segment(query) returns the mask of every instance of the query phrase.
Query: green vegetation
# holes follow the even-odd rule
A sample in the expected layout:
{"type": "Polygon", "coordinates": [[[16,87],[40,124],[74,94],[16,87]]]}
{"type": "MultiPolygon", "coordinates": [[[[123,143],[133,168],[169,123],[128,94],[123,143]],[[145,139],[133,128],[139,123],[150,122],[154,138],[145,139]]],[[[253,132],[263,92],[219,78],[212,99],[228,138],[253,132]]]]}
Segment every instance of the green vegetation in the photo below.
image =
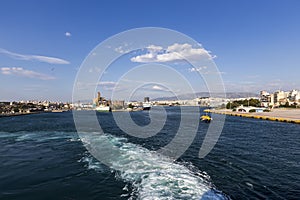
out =
{"type": "Polygon", "coordinates": [[[250,106],[259,107],[260,105],[260,101],[256,99],[250,98],[252,99],[239,100],[227,103],[226,108],[229,109],[233,109],[238,107],[242,105],[245,106],[250,106]]]}
{"type": "Polygon", "coordinates": [[[296,108],[300,106],[297,106],[297,103],[294,103],[290,105],[289,102],[287,102],[283,105],[278,106],[280,107],[287,108],[296,108]]]}
{"type": "Polygon", "coordinates": [[[19,108],[15,107],[14,109],[13,107],[13,111],[16,113],[20,111],[19,108]]]}

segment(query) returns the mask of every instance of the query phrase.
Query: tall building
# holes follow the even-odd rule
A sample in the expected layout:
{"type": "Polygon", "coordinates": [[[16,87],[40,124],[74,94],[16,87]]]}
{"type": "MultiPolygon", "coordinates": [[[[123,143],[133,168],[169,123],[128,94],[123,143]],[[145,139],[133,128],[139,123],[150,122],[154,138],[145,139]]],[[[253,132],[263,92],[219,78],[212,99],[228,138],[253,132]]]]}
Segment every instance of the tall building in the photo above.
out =
{"type": "Polygon", "coordinates": [[[299,102],[300,98],[300,92],[297,90],[294,90],[290,91],[290,92],[288,96],[289,101],[292,102],[299,102]]]}
{"type": "Polygon", "coordinates": [[[260,96],[261,106],[266,107],[274,106],[274,94],[271,94],[265,91],[261,91],[260,94],[260,96]]]}
{"type": "Polygon", "coordinates": [[[284,92],[284,91],[279,90],[271,94],[265,91],[261,91],[260,94],[261,106],[266,107],[274,106],[277,107],[281,105],[285,105],[287,104],[291,105],[300,104],[300,91],[296,90],[292,90],[288,92],[284,92]]]}
{"type": "Polygon", "coordinates": [[[111,101],[110,104],[112,109],[115,110],[124,109],[125,108],[125,104],[124,100],[113,100],[115,101],[111,101]]]}
{"type": "Polygon", "coordinates": [[[99,92],[97,92],[97,97],[93,99],[93,107],[95,107],[101,105],[107,105],[107,106],[111,105],[111,103],[108,99],[107,101],[104,97],[101,97],[101,93],[99,92]]]}
{"type": "Polygon", "coordinates": [[[283,105],[287,102],[287,92],[281,91],[279,90],[275,92],[274,95],[274,103],[276,106],[283,105]]]}

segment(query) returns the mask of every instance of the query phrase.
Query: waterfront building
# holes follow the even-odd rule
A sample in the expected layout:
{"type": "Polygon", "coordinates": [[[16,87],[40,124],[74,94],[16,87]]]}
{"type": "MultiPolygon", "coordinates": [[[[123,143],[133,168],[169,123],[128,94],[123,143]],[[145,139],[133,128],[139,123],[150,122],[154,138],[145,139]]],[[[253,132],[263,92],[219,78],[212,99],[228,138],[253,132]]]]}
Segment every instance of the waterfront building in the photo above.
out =
{"type": "Polygon", "coordinates": [[[292,102],[299,102],[300,98],[300,92],[297,90],[293,90],[291,91],[290,92],[288,98],[289,101],[292,102]]]}
{"type": "Polygon", "coordinates": [[[114,110],[118,110],[126,108],[125,107],[125,101],[123,100],[115,100],[110,102],[112,103],[109,105],[111,105],[111,109],[114,110]]]}
{"type": "Polygon", "coordinates": [[[294,90],[289,91],[287,92],[279,90],[271,94],[265,91],[261,91],[260,94],[260,99],[262,108],[263,107],[276,107],[285,105],[300,104],[300,93],[299,91],[294,89],[294,90]]]}
{"type": "Polygon", "coordinates": [[[286,104],[287,100],[288,92],[284,92],[284,91],[279,90],[275,92],[274,95],[274,102],[275,106],[278,106],[286,104]]]}
{"type": "Polygon", "coordinates": [[[263,107],[273,107],[274,105],[274,94],[270,94],[270,93],[265,91],[261,91],[260,94],[260,99],[262,108],[263,107]]]}

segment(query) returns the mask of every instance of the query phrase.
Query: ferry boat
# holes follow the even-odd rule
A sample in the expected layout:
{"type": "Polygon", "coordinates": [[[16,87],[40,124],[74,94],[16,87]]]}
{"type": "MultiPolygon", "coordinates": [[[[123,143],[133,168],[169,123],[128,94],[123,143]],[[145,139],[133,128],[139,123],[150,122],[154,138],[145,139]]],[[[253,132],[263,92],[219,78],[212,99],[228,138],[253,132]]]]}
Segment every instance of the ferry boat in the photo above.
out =
{"type": "Polygon", "coordinates": [[[111,110],[110,106],[104,105],[100,105],[96,107],[96,111],[101,112],[111,112],[111,110]]]}
{"type": "Polygon", "coordinates": [[[152,106],[153,105],[149,102],[143,102],[142,106],[143,110],[150,110],[152,106]]]}
{"type": "Polygon", "coordinates": [[[101,97],[101,93],[99,91],[97,97],[93,99],[93,103],[95,107],[95,110],[99,112],[111,112],[110,101],[106,100],[104,97],[101,97]]]}

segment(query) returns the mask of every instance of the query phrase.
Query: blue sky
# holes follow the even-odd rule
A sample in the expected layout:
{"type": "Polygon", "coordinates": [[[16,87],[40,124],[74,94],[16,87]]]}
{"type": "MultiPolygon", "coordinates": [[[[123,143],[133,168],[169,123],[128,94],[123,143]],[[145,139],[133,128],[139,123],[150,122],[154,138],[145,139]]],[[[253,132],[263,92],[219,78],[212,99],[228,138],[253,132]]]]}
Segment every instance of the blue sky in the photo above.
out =
{"type": "MultiPolygon", "coordinates": [[[[72,97],[73,84],[81,64],[86,57],[99,43],[116,34],[130,29],[144,27],[161,27],[175,30],[185,34],[197,41],[212,55],[217,55],[213,60],[221,72],[227,91],[258,92],[263,89],[271,91],[279,89],[287,90],[294,89],[300,89],[300,55],[300,2],[296,0],[279,0],[249,1],[231,0],[223,1],[219,0],[181,1],[52,1],[33,1],[1,0],[0,7],[0,100],[25,100],[34,99],[60,101],[70,101],[72,97]]],[[[114,86],[119,77],[108,75],[123,71],[112,66],[99,87],[104,94],[109,95],[110,86],[114,86]]],[[[196,85],[190,65],[183,68],[177,69],[190,79],[193,85],[196,85]]],[[[125,72],[137,62],[131,62],[129,57],[118,62],[125,72]]],[[[206,87],[196,87],[195,90],[200,91],[206,87]]],[[[176,69],[176,64],[170,64],[176,69]]],[[[153,87],[158,89],[159,85],[153,87]]]]}

